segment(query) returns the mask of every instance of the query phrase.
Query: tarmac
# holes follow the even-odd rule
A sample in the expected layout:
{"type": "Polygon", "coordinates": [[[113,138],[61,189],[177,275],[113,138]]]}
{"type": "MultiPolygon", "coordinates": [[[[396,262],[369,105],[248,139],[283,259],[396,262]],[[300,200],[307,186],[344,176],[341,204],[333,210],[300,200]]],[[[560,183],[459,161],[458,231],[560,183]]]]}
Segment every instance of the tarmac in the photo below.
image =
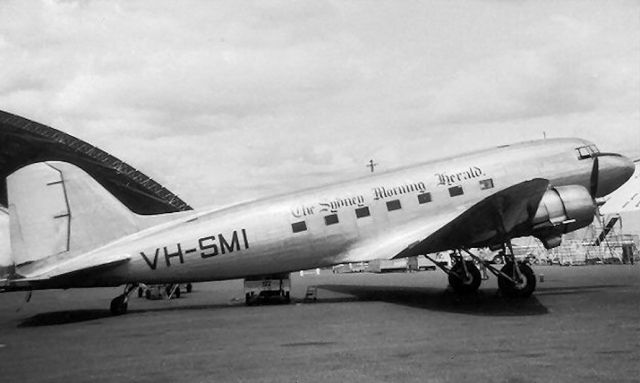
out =
{"type": "Polygon", "coordinates": [[[127,315],[112,317],[108,312],[109,300],[121,292],[120,288],[36,291],[28,304],[23,293],[0,294],[0,381],[5,382],[417,382],[640,382],[640,265],[603,265],[599,266],[534,266],[536,272],[545,276],[531,299],[513,300],[500,296],[493,276],[474,296],[460,297],[447,288],[446,275],[435,271],[393,274],[333,274],[329,271],[308,275],[292,274],[292,304],[245,306],[242,280],[194,284],[194,292],[172,300],[149,300],[132,296],[127,315]],[[318,300],[314,303],[303,301],[307,286],[318,286],[318,300]]]}

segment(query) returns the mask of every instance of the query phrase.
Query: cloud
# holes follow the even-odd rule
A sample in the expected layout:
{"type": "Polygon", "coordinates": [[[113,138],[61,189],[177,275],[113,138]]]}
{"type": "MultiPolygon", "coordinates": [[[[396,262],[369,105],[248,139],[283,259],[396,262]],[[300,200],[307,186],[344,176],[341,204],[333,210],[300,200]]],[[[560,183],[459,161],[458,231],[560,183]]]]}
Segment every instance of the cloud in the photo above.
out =
{"type": "Polygon", "coordinates": [[[379,2],[373,7],[368,3],[323,1],[291,2],[109,1],[5,1],[0,4],[0,107],[73,134],[105,149],[148,174],[195,206],[229,204],[366,174],[365,162],[373,158],[383,170],[469,150],[543,136],[582,136],[612,150],[629,151],[640,138],[637,128],[640,118],[640,52],[637,48],[638,3],[616,2],[604,7],[594,3],[552,2],[467,2],[463,5],[446,1],[379,2]]]}
{"type": "Polygon", "coordinates": [[[525,49],[516,50],[473,63],[463,70],[456,73],[454,78],[437,91],[437,98],[433,105],[436,121],[456,123],[503,121],[551,116],[560,116],[590,112],[594,110],[624,106],[627,112],[633,110],[629,107],[637,102],[640,76],[637,64],[640,55],[631,53],[622,57],[611,57],[611,53],[620,51],[620,45],[611,50],[609,36],[600,36],[601,30],[571,17],[554,15],[548,20],[530,28],[524,33],[532,39],[525,49]]]}

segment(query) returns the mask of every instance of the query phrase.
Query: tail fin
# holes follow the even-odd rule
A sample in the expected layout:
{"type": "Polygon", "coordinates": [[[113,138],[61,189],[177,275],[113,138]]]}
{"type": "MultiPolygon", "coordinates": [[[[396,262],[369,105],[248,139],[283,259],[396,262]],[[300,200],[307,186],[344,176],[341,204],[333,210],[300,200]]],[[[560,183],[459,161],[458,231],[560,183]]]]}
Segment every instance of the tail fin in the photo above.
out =
{"type": "Polygon", "coordinates": [[[63,162],[42,162],[27,166],[10,175],[7,179],[7,184],[12,260],[18,266],[53,256],[72,256],[100,246],[126,235],[131,234],[168,219],[166,215],[156,216],[141,216],[132,212],[83,170],[71,164],[63,162]]]}

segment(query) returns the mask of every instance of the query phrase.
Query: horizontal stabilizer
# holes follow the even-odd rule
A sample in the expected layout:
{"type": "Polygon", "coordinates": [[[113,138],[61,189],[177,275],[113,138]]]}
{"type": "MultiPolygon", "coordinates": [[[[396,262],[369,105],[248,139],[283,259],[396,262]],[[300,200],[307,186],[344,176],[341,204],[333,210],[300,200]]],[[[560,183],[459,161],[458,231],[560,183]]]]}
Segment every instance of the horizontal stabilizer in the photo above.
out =
{"type": "Polygon", "coordinates": [[[34,275],[25,275],[25,280],[40,280],[61,277],[67,277],[73,274],[83,273],[116,266],[128,262],[131,258],[131,256],[127,254],[119,254],[107,257],[103,255],[93,257],[89,256],[77,257],[65,262],[55,265],[54,265],[47,269],[41,269],[34,275]]]}
{"type": "Polygon", "coordinates": [[[53,265],[47,269],[40,269],[35,273],[31,275],[20,275],[15,278],[10,279],[0,280],[0,291],[12,291],[27,290],[31,289],[33,284],[39,284],[46,283],[59,278],[69,278],[78,277],[88,273],[111,268],[128,262],[132,257],[127,254],[119,254],[106,257],[104,255],[96,256],[90,256],[77,257],[68,261],[59,264],[53,265]]]}

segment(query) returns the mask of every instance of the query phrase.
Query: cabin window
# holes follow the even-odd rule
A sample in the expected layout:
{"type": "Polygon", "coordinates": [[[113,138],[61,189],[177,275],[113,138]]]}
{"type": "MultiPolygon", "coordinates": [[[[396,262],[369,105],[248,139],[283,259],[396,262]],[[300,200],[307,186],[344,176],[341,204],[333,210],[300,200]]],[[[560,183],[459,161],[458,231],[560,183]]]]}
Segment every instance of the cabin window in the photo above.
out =
{"type": "Polygon", "coordinates": [[[366,207],[361,207],[356,209],[355,211],[356,215],[357,218],[361,218],[365,217],[370,216],[370,212],[369,207],[365,206],[366,207]]]}
{"type": "Polygon", "coordinates": [[[330,225],[337,224],[339,221],[337,214],[333,214],[324,217],[325,223],[327,226],[330,225]]]}
{"type": "Polygon", "coordinates": [[[296,222],[292,224],[292,229],[293,233],[297,233],[299,232],[306,231],[307,229],[306,222],[304,221],[299,221],[301,222],[296,222]]]}
{"type": "Polygon", "coordinates": [[[423,204],[428,203],[432,201],[431,193],[427,192],[418,195],[418,200],[419,204],[423,204]]]}
{"type": "Polygon", "coordinates": [[[479,182],[481,190],[483,190],[490,189],[494,187],[494,184],[492,179],[486,179],[484,180],[480,180],[479,182]]]}
{"type": "Polygon", "coordinates": [[[392,211],[401,209],[401,205],[400,200],[391,200],[386,203],[388,211],[392,211]]]}
{"type": "Polygon", "coordinates": [[[453,187],[448,188],[450,196],[453,197],[463,195],[464,193],[462,186],[453,186],[453,187]]]}

